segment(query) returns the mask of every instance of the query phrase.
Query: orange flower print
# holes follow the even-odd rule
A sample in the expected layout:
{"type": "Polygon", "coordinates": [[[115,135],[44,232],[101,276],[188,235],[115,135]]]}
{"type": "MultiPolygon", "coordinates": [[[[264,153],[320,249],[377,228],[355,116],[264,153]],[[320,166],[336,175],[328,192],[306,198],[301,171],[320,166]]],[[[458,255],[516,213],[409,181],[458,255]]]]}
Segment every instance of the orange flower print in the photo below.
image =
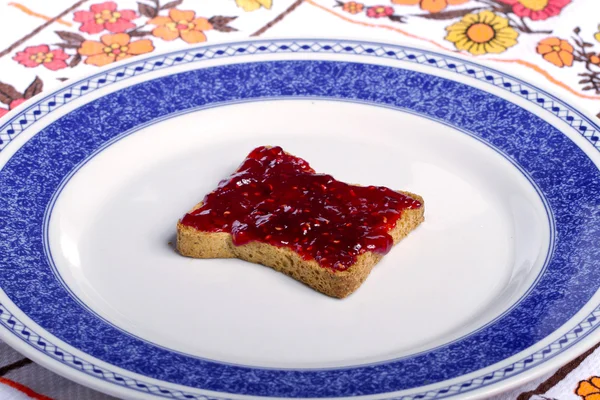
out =
{"type": "Polygon", "coordinates": [[[575,393],[579,396],[584,400],[600,400],[600,377],[593,377],[588,380],[580,381],[575,393]]]}
{"type": "Polygon", "coordinates": [[[539,42],[536,49],[538,53],[542,55],[545,60],[561,68],[565,66],[571,67],[574,59],[573,54],[574,48],[568,41],[555,37],[550,37],[539,42]]]}
{"type": "Polygon", "coordinates": [[[354,1],[348,1],[350,2],[343,3],[343,10],[351,14],[357,14],[363,11],[364,7],[364,4],[358,3],[354,1]]]}
{"type": "Polygon", "coordinates": [[[451,5],[455,5],[464,4],[470,0],[392,0],[392,4],[407,5],[420,5],[420,8],[431,13],[437,13],[444,10],[447,6],[451,5]]]}
{"type": "Polygon", "coordinates": [[[100,42],[87,40],[83,42],[77,52],[83,56],[87,56],[85,63],[98,66],[102,66],[110,63],[128,58],[132,56],[151,52],[155,49],[151,40],[145,39],[139,40],[132,42],[130,36],[125,33],[119,33],[115,34],[107,34],[100,37],[100,42]]]}
{"type": "Polygon", "coordinates": [[[150,20],[149,24],[158,25],[152,32],[153,35],[167,41],[171,41],[180,37],[186,42],[192,44],[206,41],[206,36],[203,32],[213,28],[212,24],[205,18],[195,18],[195,11],[184,11],[175,9],[171,9],[168,17],[164,16],[158,16],[150,20]]]}

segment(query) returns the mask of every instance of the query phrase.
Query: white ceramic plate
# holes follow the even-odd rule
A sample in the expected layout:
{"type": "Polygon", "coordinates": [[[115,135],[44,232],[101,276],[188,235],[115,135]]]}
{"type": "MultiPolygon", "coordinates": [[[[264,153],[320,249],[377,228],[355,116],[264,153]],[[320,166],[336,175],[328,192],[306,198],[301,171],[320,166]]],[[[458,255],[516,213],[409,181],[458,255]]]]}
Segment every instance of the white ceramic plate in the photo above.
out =
{"type": "Polygon", "coordinates": [[[580,111],[517,79],[461,59],[400,46],[333,40],[262,40],[200,47],[120,64],[35,99],[0,122],[0,336],[18,350],[56,372],[97,389],[123,398],[222,399],[255,397],[338,398],[357,396],[406,399],[471,398],[495,393],[557,367],[600,340],[598,331],[600,273],[600,179],[597,125],[580,111]],[[253,147],[274,144],[309,161],[314,168],[348,182],[382,185],[418,193],[426,200],[426,222],[385,257],[358,292],[343,301],[329,298],[269,268],[236,260],[196,260],[180,257],[173,248],[176,221],[233,170],[253,147]]]}

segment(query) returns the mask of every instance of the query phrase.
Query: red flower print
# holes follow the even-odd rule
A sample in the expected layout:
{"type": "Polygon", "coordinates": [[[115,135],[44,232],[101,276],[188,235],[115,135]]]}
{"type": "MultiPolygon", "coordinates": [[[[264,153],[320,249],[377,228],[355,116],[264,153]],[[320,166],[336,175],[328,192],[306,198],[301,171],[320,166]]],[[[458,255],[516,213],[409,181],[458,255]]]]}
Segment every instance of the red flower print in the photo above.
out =
{"type": "Polygon", "coordinates": [[[61,49],[50,50],[48,45],[40,45],[38,46],[32,46],[25,48],[25,50],[17,53],[13,58],[16,61],[28,68],[36,67],[42,65],[53,71],[68,67],[65,61],[70,57],[61,49]]]}
{"type": "Polygon", "coordinates": [[[545,20],[554,16],[559,15],[563,8],[569,4],[572,0],[499,0],[500,2],[514,6],[513,7],[512,11],[518,16],[523,18],[528,17],[532,20],[545,20]]]}
{"type": "Polygon", "coordinates": [[[101,32],[105,29],[111,32],[116,33],[124,32],[137,26],[130,21],[139,17],[134,10],[124,10],[118,11],[116,3],[111,1],[98,4],[95,4],[90,7],[90,11],[78,11],[74,13],[74,21],[83,23],[78,30],[91,34],[95,34],[101,32]]]}
{"type": "Polygon", "coordinates": [[[26,99],[25,98],[22,98],[14,100],[10,103],[9,108],[11,110],[15,108],[24,102],[25,102],[26,99]]]}
{"type": "Polygon", "coordinates": [[[9,108],[8,109],[0,108],[0,117],[1,117],[8,113],[10,109],[11,110],[12,110],[18,106],[26,100],[25,98],[21,98],[19,99],[14,100],[9,104],[9,108]]]}
{"type": "Polygon", "coordinates": [[[369,7],[367,10],[367,16],[373,18],[377,18],[388,17],[394,14],[394,10],[392,7],[388,6],[372,6],[374,7],[369,7]]]}

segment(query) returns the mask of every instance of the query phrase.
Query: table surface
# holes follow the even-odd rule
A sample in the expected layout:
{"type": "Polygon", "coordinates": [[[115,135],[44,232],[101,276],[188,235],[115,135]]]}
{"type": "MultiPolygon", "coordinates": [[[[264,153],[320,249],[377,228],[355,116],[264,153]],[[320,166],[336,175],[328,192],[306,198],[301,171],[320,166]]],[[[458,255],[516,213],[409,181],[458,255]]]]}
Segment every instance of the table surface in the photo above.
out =
{"type": "MultiPolygon", "coordinates": [[[[199,43],[255,37],[340,37],[411,44],[444,52],[458,52],[479,62],[506,71],[548,91],[600,118],[600,7],[598,0],[201,0],[119,0],[114,2],[58,0],[44,2],[33,0],[0,1],[0,116],[18,107],[23,101],[74,77],[91,73],[100,66],[134,55],[181,48],[199,43]],[[102,51],[108,41],[129,45],[122,54],[107,54],[102,51]],[[193,29],[179,32],[168,27],[174,21],[189,21],[193,29]]],[[[106,400],[112,398],[71,382],[37,365],[0,342],[0,399],[106,400]]],[[[495,399],[515,399],[600,400],[600,349],[593,349],[559,369],[495,399]]]]}

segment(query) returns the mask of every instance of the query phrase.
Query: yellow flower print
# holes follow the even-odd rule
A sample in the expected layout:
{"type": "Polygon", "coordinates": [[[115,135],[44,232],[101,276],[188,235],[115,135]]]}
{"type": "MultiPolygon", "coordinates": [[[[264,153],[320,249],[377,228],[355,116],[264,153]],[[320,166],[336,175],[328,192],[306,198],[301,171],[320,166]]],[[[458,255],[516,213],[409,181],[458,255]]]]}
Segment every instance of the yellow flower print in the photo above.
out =
{"type": "Polygon", "coordinates": [[[256,10],[262,7],[269,9],[272,7],[272,0],[236,0],[236,4],[247,12],[256,10]]]}
{"type": "Polygon", "coordinates": [[[600,24],[598,27],[598,31],[599,32],[595,33],[594,38],[595,36],[596,41],[600,42],[600,24]]]}
{"type": "Polygon", "coordinates": [[[460,21],[447,27],[448,34],[445,39],[453,43],[458,50],[465,50],[474,55],[480,55],[488,53],[502,53],[508,48],[514,46],[517,42],[518,32],[510,26],[507,19],[495,14],[490,11],[486,10],[476,14],[468,14],[460,21]]]}

